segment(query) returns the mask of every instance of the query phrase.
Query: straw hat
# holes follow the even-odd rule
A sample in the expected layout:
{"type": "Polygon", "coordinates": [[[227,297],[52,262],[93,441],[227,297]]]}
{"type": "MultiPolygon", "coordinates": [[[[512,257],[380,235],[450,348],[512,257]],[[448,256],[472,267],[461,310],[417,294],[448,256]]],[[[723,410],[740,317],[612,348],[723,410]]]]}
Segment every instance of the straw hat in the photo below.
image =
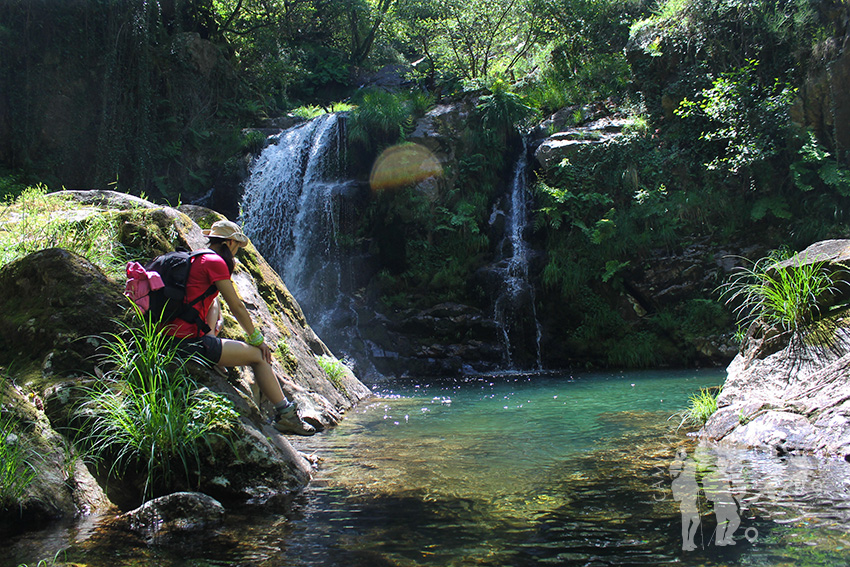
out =
{"type": "Polygon", "coordinates": [[[231,239],[239,243],[240,248],[248,245],[249,239],[241,230],[237,224],[228,220],[219,220],[214,223],[210,229],[203,230],[203,234],[209,237],[225,239],[231,239]]]}

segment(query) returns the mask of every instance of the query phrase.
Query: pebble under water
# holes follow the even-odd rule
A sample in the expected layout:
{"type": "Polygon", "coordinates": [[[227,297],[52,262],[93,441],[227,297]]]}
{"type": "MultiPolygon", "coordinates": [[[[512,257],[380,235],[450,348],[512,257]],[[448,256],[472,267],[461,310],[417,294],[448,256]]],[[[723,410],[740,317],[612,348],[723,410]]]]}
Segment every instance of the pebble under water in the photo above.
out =
{"type": "Polygon", "coordinates": [[[311,486],[297,494],[229,511],[224,525],[206,534],[152,544],[100,527],[101,518],[16,537],[0,562],[0,567],[56,559],[96,567],[120,565],[368,566],[685,565],[845,565],[850,563],[850,463],[809,457],[778,457],[758,452],[704,447],[676,427],[680,420],[667,418],[685,407],[689,396],[704,387],[722,384],[723,370],[694,370],[558,375],[474,377],[455,382],[423,385],[412,382],[391,385],[350,412],[340,426],[316,437],[292,439],[298,449],[322,459],[311,486]],[[685,460],[694,464],[699,526],[694,535],[694,550],[683,550],[682,513],[672,491],[673,475],[685,460]],[[735,545],[719,545],[709,482],[726,485],[739,525],[732,536],[735,545]]]}

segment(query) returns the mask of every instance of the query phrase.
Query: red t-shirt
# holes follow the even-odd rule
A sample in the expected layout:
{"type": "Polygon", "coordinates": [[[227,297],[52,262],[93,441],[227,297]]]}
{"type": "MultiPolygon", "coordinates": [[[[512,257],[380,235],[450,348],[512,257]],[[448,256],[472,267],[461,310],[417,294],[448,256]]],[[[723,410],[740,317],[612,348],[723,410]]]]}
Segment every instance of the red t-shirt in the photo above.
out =
{"type": "MultiPolygon", "coordinates": [[[[198,255],[192,259],[192,263],[187,281],[185,299],[187,303],[200,296],[212,285],[218,281],[230,279],[231,275],[223,258],[216,253],[198,255]]],[[[197,325],[177,318],[168,326],[168,333],[179,338],[198,337],[200,333],[197,325]]],[[[202,319],[205,320],[207,313],[218,294],[217,289],[213,294],[193,306],[199,313],[202,319]]]]}

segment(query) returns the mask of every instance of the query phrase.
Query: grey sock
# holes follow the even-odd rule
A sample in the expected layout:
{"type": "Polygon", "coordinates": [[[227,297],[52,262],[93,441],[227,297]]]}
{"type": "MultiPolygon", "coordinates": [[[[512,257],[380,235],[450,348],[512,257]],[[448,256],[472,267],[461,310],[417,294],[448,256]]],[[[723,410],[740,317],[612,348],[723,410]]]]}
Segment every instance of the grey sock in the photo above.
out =
{"type": "Polygon", "coordinates": [[[274,408],[276,413],[279,414],[288,413],[294,409],[294,404],[285,399],[275,405],[274,408]]]}

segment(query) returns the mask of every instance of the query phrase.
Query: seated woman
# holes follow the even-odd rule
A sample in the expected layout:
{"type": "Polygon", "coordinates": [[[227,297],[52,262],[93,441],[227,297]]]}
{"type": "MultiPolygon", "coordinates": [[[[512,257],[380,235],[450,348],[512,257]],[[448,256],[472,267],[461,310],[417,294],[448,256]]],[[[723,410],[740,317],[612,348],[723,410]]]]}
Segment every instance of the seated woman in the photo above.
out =
{"type": "Polygon", "coordinates": [[[206,321],[211,328],[206,334],[198,325],[179,318],[168,325],[167,332],[177,338],[183,339],[182,346],[183,350],[190,353],[197,353],[213,364],[226,367],[235,366],[250,366],[261,392],[274,404],[275,412],[273,423],[278,431],[310,436],[316,431],[314,427],[301,421],[294,403],[287,400],[271,365],[272,353],[259,329],[255,327],[248,311],[235,289],[231,277],[234,267],[234,255],[250,241],[235,223],[225,220],[215,222],[204,234],[209,237],[209,248],[216,253],[198,255],[193,258],[186,286],[186,301],[190,302],[214,286],[213,292],[192,307],[198,311],[202,321],[206,321]],[[219,316],[220,311],[217,301],[219,293],[229,307],[231,312],[247,335],[246,342],[219,338],[217,334],[221,327],[219,316]]]}

